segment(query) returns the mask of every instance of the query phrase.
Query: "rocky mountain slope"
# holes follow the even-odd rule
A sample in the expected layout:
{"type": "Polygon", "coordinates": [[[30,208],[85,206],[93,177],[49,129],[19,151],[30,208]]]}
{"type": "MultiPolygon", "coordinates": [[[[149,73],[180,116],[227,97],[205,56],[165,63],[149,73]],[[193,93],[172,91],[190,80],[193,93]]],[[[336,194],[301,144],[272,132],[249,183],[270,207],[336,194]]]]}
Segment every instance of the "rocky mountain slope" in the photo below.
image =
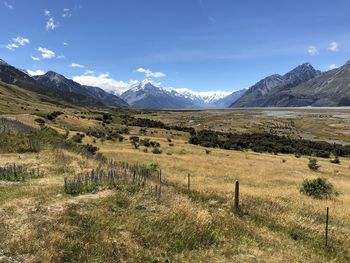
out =
{"type": "Polygon", "coordinates": [[[318,76],[323,74],[319,71],[314,69],[311,64],[305,63],[295,68],[289,72],[282,76],[277,74],[268,77],[260,81],[248,89],[246,93],[240,98],[229,107],[270,107],[279,106],[278,101],[283,96],[287,93],[286,92],[318,76]]]}
{"type": "Polygon", "coordinates": [[[25,72],[12,66],[1,60],[0,63],[0,80],[8,84],[12,84],[24,89],[38,93],[47,96],[52,101],[56,101],[57,103],[70,104],[81,106],[95,106],[102,107],[106,106],[111,107],[123,107],[128,106],[127,103],[116,96],[108,93],[101,89],[93,87],[85,87],[71,80],[67,79],[63,76],[54,72],[50,71],[44,75],[32,77],[25,72]]]}

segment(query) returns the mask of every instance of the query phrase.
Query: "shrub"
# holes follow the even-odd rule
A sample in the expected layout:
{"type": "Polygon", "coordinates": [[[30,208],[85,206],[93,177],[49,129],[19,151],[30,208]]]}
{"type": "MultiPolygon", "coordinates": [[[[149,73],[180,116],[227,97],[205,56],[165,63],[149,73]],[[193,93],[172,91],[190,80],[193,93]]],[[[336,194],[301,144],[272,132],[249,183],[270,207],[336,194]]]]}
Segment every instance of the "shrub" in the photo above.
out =
{"type": "Polygon", "coordinates": [[[140,141],[140,145],[147,147],[160,147],[160,143],[155,141],[151,141],[150,139],[145,139],[140,141]]]}
{"type": "Polygon", "coordinates": [[[86,136],[84,134],[76,133],[72,138],[73,141],[77,143],[82,143],[82,139],[86,136]]]}
{"type": "Polygon", "coordinates": [[[336,157],[332,160],[330,160],[331,163],[336,164],[340,164],[340,160],[338,156],[334,156],[336,157]]]}
{"type": "Polygon", "coordinates": [[[134,147],[136,149],[140,148],[139,147],[139,142],[140,140],[138,136],[131,136],[129,139],[131,143],[134,147]]]}
{"type": "Polygon", "coordinates": [[[324,198],[330,198],[333,196],[337,196],[338,194],[335,190],[333,185],[326,180],[326,179],[318,177],[318,178],[311,180],[305,179],[300,190],[300,192],[312,197],[321,199],[324,198]]]}
{"type": "Polygon", "coordinates": [[[59,111],[55,111],[47,115],[47,119],[52,121],[54,120],[60,115],[64,114],[64,113],[59,111]]]}
{"type": "Polygon", "coordinates": [[[88,145],[83,145],[82,148],[82,153],[88,156],[92,156],[95,155],[98,150],[98,147],[94,146],[90,144],[86,144],[88,145]]]}
{"type": "Polygon", "coordinates": [[[310,159],[308,165],[309,168],[314,171],[316,171],[321,167],[317,164],[317,160],[315,159],[310,159]]]}
{"type": "Polygon", "coordinates": [[[155,154],[162,154],[162,150],[160,148],[156,147],[152,149],[152,153],[155,154]]]}
{"type": "Polygon", "coordinates": [[[103,113],[102,118],[103,122],[107,123],[111,123],[110,122],[112,119],[112,115],[109,113],[103,113]]]}
{"type": "Polygon", "coordinates": [[[37,122],[41,128],[42,127],[45,125],[45,120],[41,118],[37,118],[36,117],[35,122],[37,122]]]}

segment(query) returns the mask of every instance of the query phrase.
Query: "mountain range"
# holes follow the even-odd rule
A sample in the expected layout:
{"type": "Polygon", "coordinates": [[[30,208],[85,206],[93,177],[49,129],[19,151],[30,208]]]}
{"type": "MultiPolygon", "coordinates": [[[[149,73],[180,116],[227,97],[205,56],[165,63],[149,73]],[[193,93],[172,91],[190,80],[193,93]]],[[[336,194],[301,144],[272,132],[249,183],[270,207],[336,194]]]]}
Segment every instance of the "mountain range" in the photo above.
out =
{"type": "Polygon", "coordinates": [[[52,71],[50,71],[41,76],[31,76],[24,71],[16,68],[1,60],[0,63],[0,80],[5,83],[15,85],[26,90],[32,91],[47,96],[52,101],[63,104],[70,104],[80,106],[105,107],[126,107],[129,105],[120,98],[107,92],[100,88],[84,86],[80,85],[80,84],[68,79],[61,75],[52,71]]]}
{"type": "Polygon", "coordinates": [[[154,83],[151,80],[147,79],[142,81],[128,90],[121,94],[121,98],[128,102],[132,107],[143,108],[151,108],[155,109],[168,108],[176,109],[187,108],[226,108],[242,95],[244,94],[244,90],[231,93],[216,92],[196,93],[187,89],[174,89],[166,88],[154,83]]]}
{"type": "Polygon", "coordinates": [[[309,63],[305,63],[282,75],[276,74],[266,77],[247,89],[231,92],[196,92],[186,89],[165,88],[149,79],[141,81],[121,94],[113,94],[98,87],[85,86],[52,71],[40,76],[32,76],[25,71],[12,66],[0,59],[0,81],[42,95],[40,98],[57,103],[93,107],[129,107],[155,109],[178,109],[207,108],[278,107],[323,106],[350,106],[350,61],[338,68],[325,72],[318,71],[309,63]]]}
{"type": "Polygon", "coordinates": [[[245,94],[236,101],[229,107],[291,107],[314,106],[324,107],[329,106],[350,106],[350,61],[344,65],[336,69],[325,72],[322,72],[314,69],[311,64],[306,63],[297,67],[283,76],[279,75],[272,75],[260,81],[248,89],[245,94]]]}

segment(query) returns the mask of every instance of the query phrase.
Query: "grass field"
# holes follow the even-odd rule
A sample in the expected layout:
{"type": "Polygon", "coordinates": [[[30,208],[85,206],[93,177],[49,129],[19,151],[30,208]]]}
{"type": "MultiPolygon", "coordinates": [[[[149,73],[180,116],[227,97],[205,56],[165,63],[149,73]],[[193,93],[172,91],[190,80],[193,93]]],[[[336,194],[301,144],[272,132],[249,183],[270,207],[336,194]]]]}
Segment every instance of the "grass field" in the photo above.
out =
{"type": "MultiPolygon", "coordinates": [[[[0,153],[0,166],[13,163],[43,170],[45,175],[41,178],[29,179],[22,183],[0,181],[0,262],[322,262],[350,262],[350,158],[340,158],[340,164],[330,163],[329,159],[318,159],[319,171],[311,171],[308,167],[309,157],[305,156],[298,158],[293,155],[271,154],[205,148],[188,143],[189,134],[177,131],[152,128],[141,131],[139,127],[130,127],[130,132],[122,142],[115,140],[106,140],[85,136],[82,143],[96,145],[101,153],[109,159],[131,163],[156,164],[162,171],[163,184],[161,198],[154,194],[155,180],[143,189],[136,189],[128,185],[87,194],[72,196],[65,193],[63,186],[64,177],[85,173],[98,165],[97,159],[85,157],[73,151],[46,146],[38,153],[0,153]],[[331,199],[316,199],[302,194],[299,190],[304,179],[311,179],[321,176],[333,184],[340,195],[331,199]],[[153,154],[151,149],[141,146],[136,149],[128,139],[133,135],[159,142],[162,154],[153,154]],[[234,185],[236,179],[240,180],[240,211],[235,214],[232,209],[234,185]],[[330,207],[329,246],[325,249],[324,240],[326,207],[330,207]],[[187,191],[188,173],[191,179],[191,192],[187,191]]],[[[182,123],[190,126],[231,131],[252,131],[272,127],[280,132],[292,132],[301,136],[335,139],[345,143],[348,138],[345,134],[348,121],[345,110],[331,112],[325,120],[323,110],[302,113],[298,111],[290,113],[283,111],[241,111],[148,112],[135,116],[160,120],[169,124],[182,123]],[[305,121],[300,120],[301,113],[305,121]]],[[[95,118],[96,113],[85,114],[78,110],[68,109],[53,122],[47,121],[47,125],[61,131],[70,130],[69,137],[90,127],[101,127],[101,123],[95,118]]],[[[20,114],[11,117],[32,124],[35,118],[20,114]]],[[[117,127],[121,125],[116,115],[108,126],[117,127]]]]}

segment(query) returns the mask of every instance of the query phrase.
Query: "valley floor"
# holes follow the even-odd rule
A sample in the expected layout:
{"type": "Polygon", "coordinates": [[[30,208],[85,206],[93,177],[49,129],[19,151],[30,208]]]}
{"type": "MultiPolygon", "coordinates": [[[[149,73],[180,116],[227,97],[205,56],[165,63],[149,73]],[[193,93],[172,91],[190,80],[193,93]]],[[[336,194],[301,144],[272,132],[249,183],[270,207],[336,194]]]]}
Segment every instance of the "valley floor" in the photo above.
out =
{"type": "MultiPolygon", "coordinates": [[[[321,169],[315,173],[308,168],[309,157],[303,156],[297,159],[294,155],[270,154],[205,148],[189,144],[187,133],[151,128],[147,128],[146,134],[137,127],[133,127],[123,142],[96,139],[86,135],[82,142],[96,145],[101,153],[111,160],[157,165],[162,171],[163,183],[162,194],[159,199],[153,192],[154,183],[139,191],[126,185],[89,194],[72,196],[65,193],[63,187],[64,177],[86,172],[97,167],[97,161],[66,150],[45,148],[39,153],[0,153],[0,166],[14,163],[44,170],[44,178],[30,179],[22,183],[0,182],[0,262],[316,262],[350,262],[350,158],[340,158],[340,164],[329,163],[329,159],[317,159],[321,169]],[[304,179],[310,179],[322,176],[331,182],[339,193],[338,197],[326,200],[315,199],[301,194],[299,190],[304,179]],[[162,154],[155,154],[142,145],[136,150],[128,138],[136,134],[140,139],[149,138],[160,143],[162,154]],[[237,178],[240,182],[241,192],[240,213],[232,213],[234,182],[237,178]],[[324,240],[326,207],[330,207],[329,246],[325,249],[324,240]],[[191,192],[187,191],[188,173],[191,179],[191,192]]],[[[153,112],[138,116],[171,121],[180,118],[200,119],[196,113],[153,112]]],[[[82,126],[90,120],[68,116],[50,124],[57,129],[68,124],[82,126]]],[[[210,126],[216,115],[215,110],[208,115],[204,125],[210,126]]],[[[270,123],[287,122],[269,118],[270,123]]],[[[312,120],[307,125],[324,125],[312,120]]],[[[267,117],[250,121],[266,121],[267,117]]],[[[71,127],[75,132],[79,132],[78,127],[71,127]]],[[[329,121],[328,126],[338,122],[329,121]]],[[[257,126],[244,126],[248,129],[257,126]]],[[[237,127],[241,124],[231,124],[237,127]]],[[[306,128],[300,132],[305,133],[306,128]]]]}

